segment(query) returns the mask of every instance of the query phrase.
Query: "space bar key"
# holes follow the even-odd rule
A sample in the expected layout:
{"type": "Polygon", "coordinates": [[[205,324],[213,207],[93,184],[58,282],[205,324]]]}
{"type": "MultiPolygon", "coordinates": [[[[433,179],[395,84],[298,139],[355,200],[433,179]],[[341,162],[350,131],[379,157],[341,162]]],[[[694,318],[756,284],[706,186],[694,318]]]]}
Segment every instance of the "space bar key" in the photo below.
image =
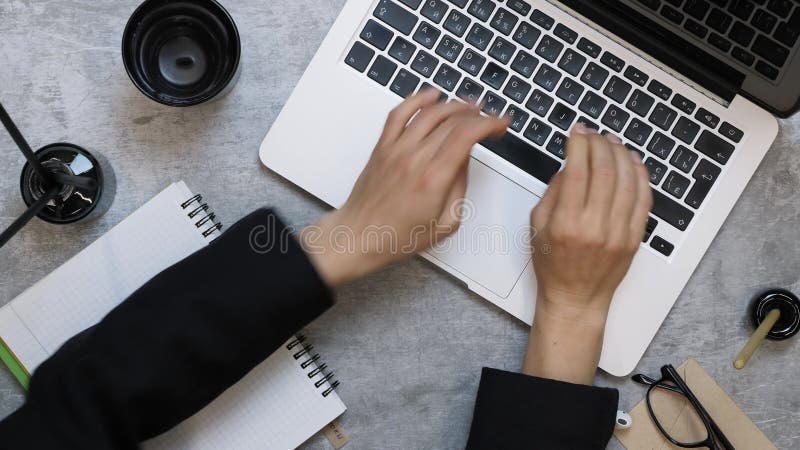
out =
{"type": "Polygon", "coordinates": [[[549,184],[552,178],[557,174],[561,167],[560,163],[534,147],[510,133],[506,133],[501,139],[487,139],[479,143],[502,158],[546,184],[549,184]]]}

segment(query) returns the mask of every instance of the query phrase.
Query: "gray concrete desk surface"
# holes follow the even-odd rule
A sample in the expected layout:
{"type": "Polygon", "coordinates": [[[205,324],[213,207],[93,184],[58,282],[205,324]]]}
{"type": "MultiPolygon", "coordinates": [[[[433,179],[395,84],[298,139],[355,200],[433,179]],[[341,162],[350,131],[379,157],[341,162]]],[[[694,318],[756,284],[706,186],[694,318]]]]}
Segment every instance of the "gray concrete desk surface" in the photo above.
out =
{"type": "MultiPolygon", "coordinates": [[[[105,232],[170,183],[182,179],[207,198],[228,225],[260,205],[275,205],[286,220],[298,226],[313,222],[324,210],[320,203],[260,165],[256,149],[346,0],[224,0],[242,33],[244,71],[233,93],[218,102],[190,109],[171,109],[147,100],[130,84],[121,61],[120,41],[125,22],[139,0],[70,1],[6,0],[0,2],[0,98],[34,147],[65,140],[105,154],[115,168],[119,189],[111,211],[94,223],[58,229],[35,220],[0,253],[0,304],[6,303],[105,232]]],[[[465,445],[481,366],[518,370],[529,329],[418,258],[368,278],[338,292],[338,305],[306,330],[343,382],[339,393],[350,409],[341,419],[355,449],[456,449],[465,445]]],[[[781,134],[638,366],[639,371],[655,374],[661,365],[696,358],[780,449],[800,449],[800,340],[764,345],[745,371],[735,372],[730,362],[750,332],[745,310],[753,294],[774,286],[800,290],[800,159],[794,142],[800,140],[800,118],[782,122],[781,134]]],[[[0,224],[6,225],[22,211],[17,179],[24,161],[5,132],[0,134],[0,224]]],[[[5,369],[0,370],[0,418],[20,406],[25,395],[5,369]]],[[[630,408],[642,398],[643,390],[631,381],[600,374],[596,384],[620,388],[622,408],[630,408]]],[[[310,449],[331,448],[319,435],[303,446],[310,449]]],[[[321,119],[309,108],[309,127],[321,119]]],[[[298,152],[303,150],[302,136],[298,136],[298,152]]],[[[613,439],[610,448],[622,448],[613,439]]]]}

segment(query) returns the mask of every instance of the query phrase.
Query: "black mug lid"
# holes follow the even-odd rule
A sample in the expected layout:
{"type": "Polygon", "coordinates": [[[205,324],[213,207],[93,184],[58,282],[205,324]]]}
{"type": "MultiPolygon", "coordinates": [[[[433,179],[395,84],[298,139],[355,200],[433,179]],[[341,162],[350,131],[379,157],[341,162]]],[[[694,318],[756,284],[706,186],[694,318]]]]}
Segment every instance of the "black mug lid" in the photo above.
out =
{"type": "Polygon", "coordinates": [[[765,293],[760,296],[753,302],[751,310],[751,319],[756,329],[773,309],[779,309],[781,313],[779,319],[767,335],[768,338],[774,340],[784,340],[792,337],[800,331],[800,299],[792,293],[785,290],[777,289],[765,293]]]}
{"type": "Polygon", "coordinates": [[[241,53],[239,33],[233,19],[225,9],[214,0],[177,1],[165,0],[147,0],[138,7],[129,20],[124,32],[122,45],[123,61],[129,76],[138,89],[151,99],[170,106],[191,106],[210,100],[222,92],[233,80],[237,74],[241,53]]]}

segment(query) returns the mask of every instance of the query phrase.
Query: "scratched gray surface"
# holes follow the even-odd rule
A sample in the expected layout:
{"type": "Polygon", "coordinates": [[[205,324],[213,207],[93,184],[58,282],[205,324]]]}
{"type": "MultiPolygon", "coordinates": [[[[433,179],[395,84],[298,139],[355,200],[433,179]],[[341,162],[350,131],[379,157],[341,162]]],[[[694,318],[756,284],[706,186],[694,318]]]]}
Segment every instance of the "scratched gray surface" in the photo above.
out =
{"type": "MultiPolygon", "coordinates": [[[[119,51],[121,32],[137,1],[1,0],[0,5],[0,98],[34,147],[57,141],[70,141],[106,155],[116,170],[119,192],[109,213],[94,223],[60,229],[35,221],[0,252],[0,304],[6,303],[83,248],[172,181],[182,179],[206,196],[228,223],[261,205],[275,205],[287,220],[297,225],[312,223],[324,210],[318,202],[259,165],[256,152],[263,137],[346,0],[225,0],[242,33],[245,69],[235,90],[222,101],[188,110],[171,109],[151,102],[136,92],[125,74],[119,51]]],[[[526,340],[527,328],[422,261],[415,260],[375,275],[338,292],[339,304],[307,330],[344,382],[339,392],[349,408],[342,421],[354,449],[462,449],[467,436],[480,368],[486,365],[517,371],[526,340]]],[[[800,137],[800,119],[783,122],[781,135],[667,319],[637,369],[654,374],[661,365],[696,357],[780,449],[800,449],[800,341],[765,344],[745,371],[733,372],[729,363],[750,332],[744,313],[750,297],[768,287],[781,286],[800,291],[800,161],[793,141],[800,137]]],[[[23,161],[4,132],[0,134],[0,225],[7,224],[22,211],[17,182],[23,161]]],[[[4,368],[0,372],[0,418],[22,404],[25,395],[4,368]]],[[[640,400],[643,391],[628,380],[599,375],[596,383],[621,389],[621,407],[630,408],[640,400]]],[[[304,448],[330,449],[323,437],[313,437],[304,448]]],[[[309,124],[322,119],[309,110],[309,124]]],[[[609,448],[622,448],[615,440],[609,448]]]]}

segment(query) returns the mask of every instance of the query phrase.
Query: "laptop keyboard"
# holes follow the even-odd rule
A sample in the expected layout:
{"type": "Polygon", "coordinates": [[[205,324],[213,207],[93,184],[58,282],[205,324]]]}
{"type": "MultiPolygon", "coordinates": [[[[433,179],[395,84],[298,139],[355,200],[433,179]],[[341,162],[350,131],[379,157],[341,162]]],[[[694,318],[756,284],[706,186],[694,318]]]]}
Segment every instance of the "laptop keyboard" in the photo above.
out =
{"type": "Polygon", "coordinates": [[[522,0],[379,0],[345,57],[344,63],[403,98],[425,87],[436,87],[444,100],[454,97],[466,102],[481,102],[484,113],[511,117],[510,131],[501,139],[481,142],[484,147],[546,184],[562,168],[568,132],[577,121],[604,134],[612,133],[622,138],[629,149],[640,154],[649,172],[654,196],[654,205],[644,242],[668,258],[675,248],[678,233],[670,232],[659,235],[659,228],[670,226],[682,233],[686,231],[744,136],[742,131],[673,90],[647,73],[610,52],[522,0]]]}
{"type": "Polygon", "coordinates": [[[637,0],[642,4],[669,21],[731,56],[745,66],[753,68],[763,76],[773,81],[777,79],[800,35],[800,7],[795,0],[637,0]]]}

